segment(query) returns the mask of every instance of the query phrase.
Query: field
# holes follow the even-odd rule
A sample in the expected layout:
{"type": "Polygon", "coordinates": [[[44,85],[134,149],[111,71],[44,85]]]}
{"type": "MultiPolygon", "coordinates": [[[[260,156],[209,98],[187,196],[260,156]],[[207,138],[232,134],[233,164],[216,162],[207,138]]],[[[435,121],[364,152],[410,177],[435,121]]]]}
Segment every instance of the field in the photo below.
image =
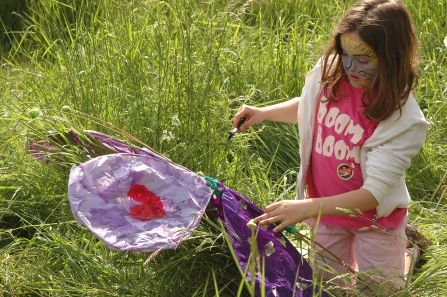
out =
{"type": "MultiPolygon", "coordinates": [[[[0,56],[2,68],[0,85],[0,294],[7,296],[253,296],[250,286],[241,275],[224,238],[222,227],[205,221],[179,249],[160,252],[144,265],[150,254],[112,251],[99,242],[88,230],[75,223],[66,193],[70,166],[88,160],[89,156],[75,145],[65,146],[46,156],[52,167],[30,155],[26,149],[30,139],[48,139],[48,131],[100,131],[138,146],[147,146],[192,171],[216,178],[262,207],[279,200],[294,198],[299,161],[297,129],[295,125],[265,122],[227,141],[227,133],[232,127],[232,118],[241,104],[264,106],[300,95],[306,74],[318,59],[338,19],[354,1],[308,0],[208,0],[63,0],[20,1],[2,0],[0,7],[2,24],[0,56]]],[[[407,184],[413,201],[409,209],[410,221],[431,238],[434,244],[424,254],[406,288],[395,296],[447,296],[447,196],[447,103],[447,0],[403,0],[412,16],[420,44],[419,84],[413,93],[430,124],[425,144],[407,172],[407,184]]],[[[328,282],[323,286],[336,296],[352,296],[348,291],[340,295],[328,282]]],[[[379,288],[371,296],[382,296],[379,288]]],[[[297,246],[302,243],[291,237],[297,246]]],[[[303,233],[307,229],[299,223],[303,233]]]]}

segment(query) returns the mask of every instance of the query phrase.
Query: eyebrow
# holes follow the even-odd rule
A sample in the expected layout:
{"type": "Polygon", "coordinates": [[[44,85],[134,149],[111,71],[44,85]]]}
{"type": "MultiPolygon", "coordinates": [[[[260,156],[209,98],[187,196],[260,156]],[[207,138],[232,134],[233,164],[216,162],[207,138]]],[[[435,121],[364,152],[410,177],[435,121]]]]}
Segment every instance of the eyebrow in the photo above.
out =
{"type": "Polygon", "coordinates": [[[342,49],[342,51],[346,52],[346,50],[343,46],[343,45],[347,46],[351,49],[354,50],[358,50],[358,49],[365,53],[354,55],[352,56],[365,56],[363,57],[373,58],[377,57],[377,54],[375,53],[373,49],[368,46],[363,44],[356,41],[354,41],[346,37],[340,39],[340,45],[342,49]]]}
{"type": "MultiPolygon", "coordinates": [[[[357,57],[361,57],[372,58],[377,57],[369,54],[356,54],[352,56],[357,57]]],[[[347,54],[346,50],[342,48],[342,53],[346,53],[347,54]]]]}

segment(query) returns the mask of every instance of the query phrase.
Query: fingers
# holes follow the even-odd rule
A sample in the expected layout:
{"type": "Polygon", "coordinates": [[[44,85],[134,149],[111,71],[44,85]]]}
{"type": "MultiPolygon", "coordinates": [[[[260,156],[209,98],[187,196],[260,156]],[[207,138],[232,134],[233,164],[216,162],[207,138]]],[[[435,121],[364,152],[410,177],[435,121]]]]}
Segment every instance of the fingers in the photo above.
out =
{"type": "Polygon", "coordinates": [[[264,211],[266,213],[270,213],[274,211],[279,207],[281,206],[281,202],[276,202],[278,203],[274,203],[267,206],[264,211]]]}
{"type": "MultiPolygon", "coordinates": [[[[265,208],[265,213],[259,216],[254,219],[254,223],[258,224],[263,225],[273,224],[281,221],[281,215],[276,213],[275,210],[278,206],[277,204],[273,204],[268,206],[265,208]]],[[[282,223],[281,222],[278,226],[273,229],[274,232],[278,232],[282,230],[282,229],[287,226],[282,223]],[[280,226],[283,225],[282,227],[280,226]]]]}
{"type": "Polygon", "coordinates": [[[241,132],[245,131],[250,125],[251,124],[246,124],[246,121],[240,125],[238,131],[241,132]]]}
{"type": "Polygon", "coordinates": [[[286,224],[283,222],[282,222],[276,226],[272,231],[275,232],[280,232],[280,231],[288,226],[288,224],[286,224]]]}
{"type": "MultiPolygon", "coordinates": [[[[238,127],[240,123],[243,119],[249,119],[250,112],[249,109],[250,109],[249,106],[245,105],[242,105],[239,109],[235,116],[233,120],[233,127],[238,127]]],[[[248,126],[248,125],[241,124],[239,128],[240,131],[243,131],[242,127],[246,128],[244,130],[249,127],[248,126]]]]}
{"type": "Polygon", "coordinates": [[[273,230],[273,232],[278,232],[280,231],[288,225],[283,222],[281,222],[280,218],[277,216],[268,217],[270,216],[266,214],[264,214],[254,219],[254,223],[261,225],[266,225],[273,224],[279,222],[280,222],[273,230]]]}
{"type": "Polygon", "coordinates": [[[262,121],[262,111],[260,108],[249,106],[244,104],[240,107],[233,120],[233,127],[238,127],[239,125],[239,131],[241,132],[245,130],[249,127],[262,121]],[[244,123],[240,124],[244,119],[246,120],[244,123]]]}
{"type": "Polygon", "coordinates": [[[255,218],[254,221],[256,223],[261,223],[262,225],[276,222],[275,220],[274,222],[274,213],[271,213],[277,208],[277,204],[275,203],[266,207],[263,214],[262,215],[255,218]],[[268,222],[266,221],[269,220],[268,222]]]}
{"type": "Polygon", "coordinates": [[[238,110],[233,119],[233,127],[237,127],[242,118],[244,118],[244,114],[243,110],[245,105],[241,105],[243,106],[240,106],[238,110]]]}
{"type": "Polygon", "coordinates": [[[254,219],[254,223],[264,225],[269,223],[268,218],[269,220],[269,215],[264,213],[263,215],[259,216],[254,219]]]}
{"type": "Polygon", "coordinates": [[[277,226],[273,230],[273,232],[278,232],[290,225],[293,225],[297,223],[302,221],[308,217],[306,214],[301,211],[301,207],[299,207],[304,201],[292,200],[285,200],[270,205],[266,207],[263,214],[255,218],[254,221],[257,224],[264,225],[277,223],[277,226]]]}

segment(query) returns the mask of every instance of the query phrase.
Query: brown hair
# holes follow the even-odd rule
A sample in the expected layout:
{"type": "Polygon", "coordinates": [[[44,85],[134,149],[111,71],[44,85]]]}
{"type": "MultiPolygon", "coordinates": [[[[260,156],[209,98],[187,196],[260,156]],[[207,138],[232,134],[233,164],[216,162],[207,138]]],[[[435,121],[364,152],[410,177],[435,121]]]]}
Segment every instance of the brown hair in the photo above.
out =
{"type": "Polygon", "coordinates": [[[364,42],[375,51],[378,57],[378,70],[365,89],[362,99],[366,117],[376,121],[383,121],[390,117],[396,110],[400,110],[405,103],[418,81],[418,76],[416,72],[416,67],[418,63],[417,54],[418,41],[412,25],[410,16],[403,4],[396,0],[362,0],[349,9],[334,32],[334,38],[327,46],[323,54],[323,63],[322,82],[329,101],[337,101],[341,99],[336,96],[339,85],[342,79],[346,79],[347,75],[344,70],[341,57],[342,51],[340,37],[343,33],[355,31],[364,42]],[[373,90],[376,94],[374,100],[370,99],[373,90]],[[328,85],[332,85],[328,94],[328,85]]]}

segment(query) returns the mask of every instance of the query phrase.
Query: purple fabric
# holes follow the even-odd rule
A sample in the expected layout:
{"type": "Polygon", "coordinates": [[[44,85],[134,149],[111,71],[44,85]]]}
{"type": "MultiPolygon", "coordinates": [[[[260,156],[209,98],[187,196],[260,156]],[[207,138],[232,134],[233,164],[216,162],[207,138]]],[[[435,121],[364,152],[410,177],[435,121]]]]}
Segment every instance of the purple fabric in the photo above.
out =
{"type": "Polygon", "coordinates": [[[199,223],[208,204],[213,191],[207,187],[207,181],[203,178],[194,173],[165,160],[159,156],[155,157],[131,154],[111,154],[95,158],[72,168],[70,174],[68,189],[68,194],[72,211],[76,221],[89,229],[99,240],[112,249],[122,251],[130,251],[151,252],[161,249],[172,249],[176,247],[186,238],[190,235],[190,231],[196,228],[199,223]],[[156,195],[160,197],[167,218],[156,218],[149,220],[142,220],[132,217],[130,213],[130,207],[140,204],[127,195],[130,188],[136,184],[140,184],[145,186],[156,195]]]}
{"type": "MultiPolygon", "coordinates": [[[[68,142],[78,145],[89,157],[100,156],[71,168],[68,190],[70,203],[75,220],[89,229],[99,240],[112,249],[120,251],[135,251],[150,252],[162,249],[171,249],[177,247],[199,223],[214,191],[209,188],[205,179],[186,169],[147,149],[135,147],[102,133],[94,131],[85,131],[88,141],[80,140],[76,132],[70,131],[61,135],[54,131],[49,141],[28,140],[29,152],[44,162],[51,165],[45,158],[46,153],[56,153],[59,145],[64,145],[68,142]],[[139,203],[127,196],[128,189],[135,184],[141,184],[160,197],[164,210],[169,217],[146,220],[139,220],[132,217],[129,208],[139,203]]],[[[312,284],[312,269],[292,244],[281,232],[272,233],[273,225],[264,229],[258,227],[257,248],[264,267],[257,271],[255,277],[255,296],[262,296],[261,286],[264,283],[266,297],[310,297],[320,289],[312,284]],[[262,281],[262,272],[264,268],[264,281],[262,281]]],[[[243,271],[247,271],[246,277],[249,282],[253,278],[247,266],[251,251],[250,239],[252,234],[246,224],[252,219],[262,214],[262,210],[236,192],[219,183],[219,187],[222,191],[222,199],[215,196],[207,209],[224,220],[226,229],[238,262],[243,271]]],[[[328,297],[323,291],[315,296],[328,297]]]]}
{"type": "MultiPolygon", "coordinates": [[[[302,256],[287,238],[280,232],[272,233],[273,225],[269,225],[267,228],[255,227],[258,231],[256,240],[261,263],[265,263],[264,270],[265,296],[269,297],[276,296],[281,297],[285,296],[308,297],[312,297],[314,292],[318,292],[319,288],[312,283],[312,269],[302,256]]],[[[222,198],[225,226],[237,259],[243,271],[247,271],[247,280],[250,281],[253,277],[247,267],[251,249],[250,239],[252,235],[252,231],[247,227],[247,223],[252,219],[264,213],[261,209],[235,191],[226,187],[220,183],[220,187],[222,187],[222,198]]],[[[255,275],[256,288],[256,296],[261,296],[260,288],[262,284],[262,267],[255,275]]],[[[327,296],[326,292],[321,292],[321,296],[327,296]]]]}
{"type": "MultiPolygon", "coordinates": [[[[159,155],[153,152],[148,149],[131,146],[127,143],[121,140],[116,139],[106,134],[91,130],[87,130],[86,133],[90,136],[97,139],[108,148],[114,152],[119,153],[130,153],[148,156],[159,157],[164,158],[159,155]]],[[[73,135],[75,132],[69,132],[73,135]]]]}

